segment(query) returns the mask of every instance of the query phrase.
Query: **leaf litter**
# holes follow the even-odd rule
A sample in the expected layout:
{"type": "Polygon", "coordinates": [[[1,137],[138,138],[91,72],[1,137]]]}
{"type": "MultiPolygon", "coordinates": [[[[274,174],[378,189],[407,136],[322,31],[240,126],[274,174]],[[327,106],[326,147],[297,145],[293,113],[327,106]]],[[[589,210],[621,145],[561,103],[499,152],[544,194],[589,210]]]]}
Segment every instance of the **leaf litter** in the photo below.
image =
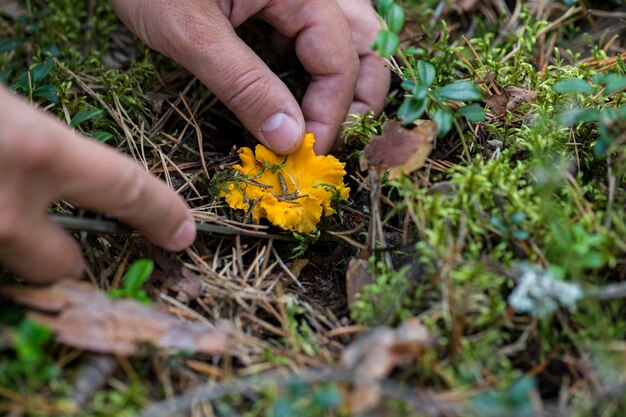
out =
{"type": "MultiPolygon", "coordinates": [[[[416,337],[405,343],[393,327],[373,328],[369,336],[358,337],[368,329],[351,318],[345,295],[354,297],[364,285],[345,282],[346,259],[359,259],[360,272],[352,275],[367,277],[366,252],[362,247],[363,224],[377,220],[380,231],[367,250],[388,255],[396,246],[379,245],[390,229],[402,236],[402,250],[407,249],[407,259],[388,257],[391,268],[410,261],[414,244],[410,231],[415,231],[420,243],[429,244],[429,212],[422,201],[405,201],[372,192],[383,208],[368,217],[367,182],[354,173],[355,185],[350,205],[341,205],[341,217],[323,220],[321,241],[312,243],[305,262],[287,262],[290,248],[246,238],[199,238],[193,248],[181,255],[164,255],[173,262],[171,270],[162,267],[161,279],[147,284],[157,312],[168,312],[200,326],[225,320],[246,340],[227,340],[235,362],[226,357],[197,357],[176,367],[168,362],[167,352],[156,351],[150,359],[156,364],[142,383],[154,389],[149,378],[158,377],[158,388],[164,387],[165,397],[177,401],[179,391],[192,392],[197,386],[210,392],[205,403],[190,405],[183,410],[209,414],[224,404],[211,401],[239,392],[227,383],[229,376],[237,382],[251,375],[286,388],[290,382],[279,377],[291,370],[312,385],[327,380],[309,376],[310,369],[326,371],[330,382],[339,363],[352,383],[341,386],[346,410],[368,409],[370,415],[382,415],[374,408],[382,396],[404,400],[425,415],[458,415],[414,402],[422,384],[436,387],[440,407],[450,397],[462,399],[503,384],[500,367],[506,368],[506,378],[514,378],[518,371],[545,377],[546,386],[556,379],[567,382],[558,401],[571,402],[575,393],[596,392],[585,366],[576,355],[586,348],[573,340],[555,344],[561,351],[548,351],[537,345],[539,329],[535,320],[513,314],[509,305],[503,314],[493,310],[492,318],[507,330],[494,336],[491,328],[476,326],[478,316],[491,307],[484,302],[493,287],[502,295],[513,286],[490,280],[488,288],[469,291],[460,278],[478,283],[472,276],[454,275],[468,269],[463,248],[477,243],[466,240],[467,230],[455,230],[455,212],[445,222],[444,236],[451,253],[438,254],[435,279],[424,273],[408,289],[427,328],[453,326],[452,342],[463,348],[457,356],[436,352],[423,323],[410,319],[416,337]],[[402,222],[387,215],[407,203],[416,205],[402,222]],[[510,352],[517,351],[513,370],[504,356],[491,354],[504,346],[510,352]],[[348,245],[326,240],[325,230],[339,231],[348,245]],[[484,346],[487,339],[487,359],[497,363],[490,368],[475,346],[484,346]],[[296,286],[285,268],[303,284],[296,286]]],[[[224,208],[205,196],[207,174],[197,170],[199,151],[206,159],[208,172],[216,179],[236,162],[236,154],[229,154],[227,139],[241,137],[242,128],[223,129],[221,122],[232,118],[212,97],[200,90],[198,81],[178,69],[157,73],[168,88],[156,87],[162,106],[155,121],[131,115],[132,107],[115,96],[112,103],[101,93],[110,87],[97,78],[98,71],[72,74],[76,98],[92,102],[115,116],[113,130],[121,133],[120,148],[142,162],[149,171],[159,174],[190,203],[196,216],[224,214],[224,208]],[[214,124],[220,125],[214,140],[205,134],[205,146],[195,150],[189,139],[214,130],[214,124]]],[[[453,134],[437,146],[426,167],[434,172],[413,174],[414,186],[427,186],[445,202],[465,193],[472,198],[464,203],[461,217],[475,209],[487,223],[494,212],[479,206],[486,200],[463,189],[459,182],[447,182],[450,169],[465,169],[468,177],[475,174],[461,161],[459,138],[453,134]]],[[[369,151],[372,170],[409,172],[424,165],[431,151],[428,142],[435,138],[419,128],[409,129],[398,128],[393,141],[369,151]],[[388,153],[387,159],[376,159],[379,149],[388,153]]],[[[103,238],[86,243],[103,256],[92,261],[95,274],[94,285],[107,288],[118,266],[135,255],[136,247],[103,238]]],[[[532,100],[534,92],[522,91],[523,83],[514,83],[501,94],[484,98],[497,118],[532,100]]],[[[507,12],[500,2],[471,2],[496,23],[503,12],[509,20],[506,26],[522,30],[517,11],[507,12]]],[[[585,327],[579,316],[562,318],[560,310],[552,323],[565,333],[585,327]]],[[[48,296],[57,310],[39,316],[60,320],[68,295],[52,291],[48,296]]],[[[543,257],[534,240],[516,242],[527,256],[543,257]]],[[[261,389],[243,391],[246,404],[267,400],[261,389]]],[[[555,25],[539,30],[544,39],[546,57],[555,49],[549,47],[555,25]]],[[[533,14],[562,12],[563,5],[551,4],[541,11],[528,4],[533,14]]],[[[228,211],[233,223],[255,227],[265,227],[228,211]]],[[[485,124],[470,125],[478,141],[493,137],[484,133],[485,124]]],[[[435,41],[413,24],[411,37],[435,41]]],[[[142,352],[141,345],[157,343],[132,340],[133,352],[142,352]]],[[[474,157],[486,159],[490,156],[476,152],[476,142],[469,142],[474,157]]],[[[446,14],[443,1],[434,20],[446,14]]],[[[487,240],[500,246],[506,243],[491,236],[487,240]]],[[[140,359],[128,368],[145,368],[140,359]]],[[[497,269],[485,255],[484,264],[497,269]]],[[[449,30],[457,31],[464,25],[454,24],[449,30]]],[[[209,193],[218,184],[208,182],[209,193]]],[[[383,129],[383,138],[390,130],[390,124],[383,129]]],[[[509,75],[494,73],[498,80],[509,75]]],[[[424,46],[426,55],[434,51],[424,46]]],[[[520,126],[513,123],[511,133],[520,126]]],[[[158,340],[157,330],[150,335],[158,340]]],[[[159,394],[149,399],[159,401],[159,394]]]]}
{"type": "Polygon", "coordinates": [[[182,350],[207,354],[221,354],[227,349],[229,339],[228,331],[190,322],[129,299],[118,300],[111,298],[88,283],[66,280],[45,288],[18,286],[0,286],[0,295],[33,309],[28,314],[29,318],[51,329],[55,334],[58,341],[76,348],[94,352],[121,355],[139,355],[145,345],[152,345],[159,348],[182,350]]]}

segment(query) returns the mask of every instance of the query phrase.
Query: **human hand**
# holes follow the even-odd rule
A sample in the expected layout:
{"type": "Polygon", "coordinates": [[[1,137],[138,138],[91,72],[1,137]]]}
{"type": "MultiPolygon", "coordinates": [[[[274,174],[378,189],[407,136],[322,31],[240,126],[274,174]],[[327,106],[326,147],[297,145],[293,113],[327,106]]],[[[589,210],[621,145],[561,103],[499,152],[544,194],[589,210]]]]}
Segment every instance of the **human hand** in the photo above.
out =
{"type": "Polygon", "coordinates": [[[306,131],[314,133],[316,138],[315,151],[325,154],[333,148],[340,127],[348,112],[362,112],[370,108],[378,112],[382,109],[389,84],[390,75],[383,62],[369,47],[378,32],[379,24],[369,0],[110,0],[120,19],[150,47],[170,57],[191,71],[236,114],[248,130],[262,143],[278,153],[287,154],[298,148],[306,131]],[[302,103],[301,108],[287,87],[237,35],[234,29],[253,16],[264,19],[284,36],[295,39],[295,52],[312,79],[302,103]]]}
{"type": "Polygon", "coordinates": [[[0,262],[21,277],[39,283],[47,283],[63,278],[76,278],[82,276],[84,265],[80,251],[74,239],[46,217],[49,202],[62,199],[74,202],[85,208],[96,210],[117,218],[136,228],[150,240],[166,249],[180,250],[191,244],[195,236],[195,226],[184,202],[164,184],[149,174],[136,162],[104,145],[79,135],[54,118],[39,111],[0,86],[0,262]]]}

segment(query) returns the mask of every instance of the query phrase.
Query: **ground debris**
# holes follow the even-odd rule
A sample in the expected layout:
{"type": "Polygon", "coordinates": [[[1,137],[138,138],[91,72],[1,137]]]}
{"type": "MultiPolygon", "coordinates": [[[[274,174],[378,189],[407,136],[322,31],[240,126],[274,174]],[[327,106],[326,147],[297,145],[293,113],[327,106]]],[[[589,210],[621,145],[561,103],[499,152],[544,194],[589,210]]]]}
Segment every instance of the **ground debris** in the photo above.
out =
{"type": "Polygon", "coordinates": [[[382,128],[382,135],[374,136],[364,150],[364,158],[368,165],[382,170],[389,169],[389,178],[397,178],[401,173],[409,174],[423,166],[433,147],[433,141],[436,136],[437,126],[434,122],[425,121],[417,127],[411,130],[404,127],[397,121],[386,121],[382,128]]]}
{"type": "Polygon", "coordinates": [[[385,378],[397,366],[408,363],[416,359],[428,348],[434,346],[435,338],[417,318],[408,318],[397,328],[381,327],[373,330],[370,334],[348,346],[342,355],[341,366],[354,374],[354,385],[352,390],[346,397],[346,403],[344,407],[352,413],[357,414],[366,412],[376,407],[380,399],[380,387],[378,382],[385,378]]]}
{"type": "Polygon", "coordinates": [[[13,0],[0,0],[0,13],[2,13],[13,19],[26,14],[28,12],[19,1],[13,0]]]}
{"type": "Polygon", "coordinates": [[[202,281],[200,276],[186,267],[181,267],[180,276],[176,276],[166,279],[165,286],[170,290],[176,292],[176,299],[184,303],[188,303],[201,295],[203,290],[202,281]]]}
{"type": "Polygon", "coordinates": [[[225,351],[228,343],[228,332],[189,322],[133,300],[118,300],[110,298],[103,292],[86,283],[66,280],[45,288],[28,287],[11,285],[0,287],[0,295],[11,299],[20,304],[39,310],[29,312],[28,317],[50,328],[55,334],[58,341],[73,347],[95,352],[122,355],[134,355],[142,353],[142,345],[149,344],[159,348],[185,350],[208,354],[219,354],[225,351]]]}
{"type": "Polygon", "coordinates": [[[357,300],[357,295],[365,286],[373,283],[374,279],[372,274],[369,270],[369,264],[367,260],[359,258],[351,258],[349,262],[346,274],[346,287],[348,306],[352,307],[357,300]]]}
{"type": "Polygon", "coordinates": [[[513,110],[525,102],[532,101],[537,95],[535,92],[528,90],[512,86],[506,88],[500,93],[485,97],[485,101],[487,105],[492,111],[495,117],[501,117],[508,111],[513,110]]]}

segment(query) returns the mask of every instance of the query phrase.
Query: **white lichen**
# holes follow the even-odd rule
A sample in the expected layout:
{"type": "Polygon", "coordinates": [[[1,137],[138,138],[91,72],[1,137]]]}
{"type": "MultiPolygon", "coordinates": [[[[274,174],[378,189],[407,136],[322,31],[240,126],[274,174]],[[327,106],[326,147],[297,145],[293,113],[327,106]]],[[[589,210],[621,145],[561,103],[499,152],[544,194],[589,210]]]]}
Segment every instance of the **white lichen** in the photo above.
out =
{"type": "Polygon", "coordinates": [[[522,264],[520,268],[522,272],[518,284],[508,298],[509,303],[516,312],[522,314],[526,313],[540,318],[545,317],[553,312],[560,307],[564,307],[571,311],[576,310],[576,304],[584,295],[583,290],[579,284],[559,280],[552,271],[540,268],[535,265],[527,264],[522,264]]]}

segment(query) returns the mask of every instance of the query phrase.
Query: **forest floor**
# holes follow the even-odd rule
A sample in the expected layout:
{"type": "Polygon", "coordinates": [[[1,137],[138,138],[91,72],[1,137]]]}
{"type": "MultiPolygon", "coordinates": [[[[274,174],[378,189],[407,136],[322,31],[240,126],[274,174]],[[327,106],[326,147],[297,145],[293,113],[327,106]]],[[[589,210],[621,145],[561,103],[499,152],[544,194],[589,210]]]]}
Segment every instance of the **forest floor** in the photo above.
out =
{"type": "MultiPolygon", "coordinates": [[[[198,220],[221,226],[236,235],[200,232],[194,247],[178,254],[161,251],[137,235],[77,233],[88,265],[85,287],[64,284],[54,289],[27,289],[6,272],[2,279],[5,296],[0,311],[0,414],[11,416],[365,416],[626,416],[626,191],[624,187],[626,148],[625,9],[617,2],[484,0],[379,2],[391,29],[377,46],[395,75],[382,118],[361,114],[345,125],[338,157],[345,165],[349,197],[333,199],[334,215],[323,218],[314,234],[285,233],[263,221],[257,226],[241,211],[231,209],[220,196],[240,159],[235,149],[256,144],[234,116],[186,70],[146,48],[121,25],[106,2],[90,0],[18,1],[0,1],[0,81],[82,132],[130,155],[186,198],[198,220]],[[361,169],[373,137],[381,140],[416,141],[417,167],[394,177],[370,158],[370,168],[361,169]],[[145,328],[145,345],[130,348],[121,341],[145,328]],[[405,126],[393,133],[393,119],[401,119],[405,126]],[[106,327],[108,333],[98,340],[92,331],[106,327]],[[427,119],[436,121],[438,133],[429,132],[427,119]],[[73,307],[78,322],[62,315],[73,307]],[[403,21],[388,8],[399,6],[403,21]]],[[[266,25],[253,21],[239,31],[300,98],[309,80],[293,56],[276,52],[266,25]]],[[[97,218],[62,201],[50,209],[57,214],[97,218]]]]}

